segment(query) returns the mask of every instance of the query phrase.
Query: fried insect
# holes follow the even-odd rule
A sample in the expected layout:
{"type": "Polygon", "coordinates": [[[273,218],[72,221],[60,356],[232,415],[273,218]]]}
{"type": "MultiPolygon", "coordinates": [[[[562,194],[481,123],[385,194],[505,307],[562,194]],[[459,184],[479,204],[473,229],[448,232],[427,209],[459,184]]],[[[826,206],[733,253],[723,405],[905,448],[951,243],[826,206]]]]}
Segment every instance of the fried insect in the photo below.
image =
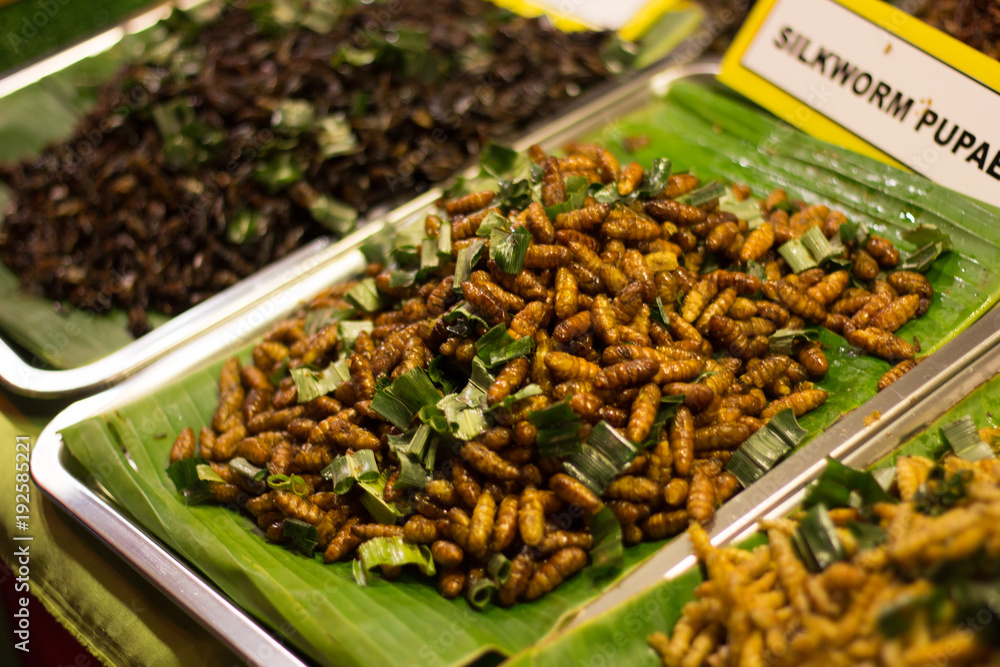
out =
{"type": "Polygon", "coordinates": [[[920,306],[920,296],[916,294],[908,294],[895,299],[872,316],[869,326],[890,332],[894,332],[915,316],[920,306]]]}
{"type": "Polygon", "coordinates": [[[488,289],[482,285],[470,281],[462,282],[462,292],[466,300],[481,313],[484,319],[491,324],[506,324],[510,322],[510,317],[503,306],[502,302],[488,289]]]}
{"type": "Polygon", "coordinates": [[[913,345],[889,332],[875,328],[864,328],[847,332],[845,329],[845,335],[849,343],[873,355],[887,360],[896,362],[908,359],[912,359],[915,355],[916,351],[913,345]]]}
{"type": "Polygon", "coordinates": [[[800,316],[809,321],[820,323],[825,320],[826,312],[822,304],[815,299],[801,292],[783,280],[765,282],[763,286],[764,292],[768,297],[784,306],[792,313],[800,316]]]}
{"type": "Polygon", "coordinates": [[[586,551],[578,547],[567,547],[558,551],[547,559],[535,573],[528,582],[524,593],[525,599],[529,601],[537,599],[557,587],[560,583],[574,574],[585,566],[587,561],[586,551]]]}
{"type": "Polygon", "coordinates": [[[878,381],[878,390],[881,391],[902,377],[906,373],[914,368],[918,363],[912,359],[904,359],[888,370],[878,381]]]}
{"type": "Polygon", "coordinates": [[[746,241],[739,250],[739,258],[741,262],[756,261],[763,257],[774,244],[775,240],[775,233],[773,224],[769,222],[765,222],[749,234],[746,241]]]}
{"type": "Polygon", "coordinates": [[[687,497],[687,503],[686,508],[690,518],[702,524],[706,523],[714,516],[716,503],[716,495],[712,477],[700,468],[696,468],[693,473],[687,497]]]}
{"type": "Polygon", "coordinates": [[[488,390],[487,401],[489,405],[494,405],[502,401],[511,393],[521,386],[528,376],[530,369],[530,364],[527,358],[520,357],[506,364],[488,390]]]}
{"type": "Polygon", "coordinates": [[[578,306],[578,287],[576,278],[570,270],[565,267],[558,267],[555,278],[555,301],[554,306],[556,317],[562,321],[572,316],[576,313],[578,306]]]}
{"type": "Polygon", "coordinates": [[[669,436],[670,448],[673,459],[673,466],[677,474],[683,477],[688,476],[694,457],[694,421],[690,410],[685,406],[679,406],[671,424],[669,436]]]}
{"type": "Polygon", "coordinates": [[[641,443],[649,437],[660,404],[661,392],[659,386],[651,383],[643,386],[633,403],[626,432],[627,438],[636,443],[641,443]]]}
{"type": "Polygon", "coordinates": [[[786,409],[792,409],[796,418],[820,406],[826,401],[828,394],[824,389],[809,389],[793,393],[771,402],[760,414],[760,419],[766,421],[779,412],[786,409]]]}
{"type": "Polygon", "coordinates": [[[530,485],[523,492],[519,500],[518,521],[520,536],[524,543],[529,546],[536,546],[543,538],[545,530],[545,521],[542,500],[537,490],[530,485]]]}
{"type": "Polygon", "coordinates": [[[192,428],[188,427],[183,429],[174,442],[170,451],[169,460],[171,464],[176,463],[181,460],[195,456],[195,435],[192,428]]]}
{"type": "Polygon", "coordinates": [[[899,252],[889,240],[875,234],[870,235],[865,245],[865,251],[873,257],[882,268],[894,268],[899,262],[900,256],[899,252]]]}
{"type": "Polygon", "coordinates": [[[507,481],[514,480],[519,477],[519,471],[517,467],[507,462],[497,454],[478,442],[472,441],[462,445],[460,452],[463,459],[478,472],[487,477],[498,480],[507,481]]]}
{"type": "MultiPolygon", "coordinates": [[[[550,489],[561,499],[567,503],[581,508],[585,514],[591,515],[600,510],[603,504],[599,497],[579,481],[563,473],[557,473],[549,479],[550,489]]],[[[524,501],[522,496],[522,507],[524,501]]]]}
{"type": "Polygon", "coordinates": [[[601,369],[594,379],[594,386],[598,389],[617,389],[644,384],[649,381],[661,371],[661,364],[652,359],[639,359],[631,361],[626,361],[601,369]]]}

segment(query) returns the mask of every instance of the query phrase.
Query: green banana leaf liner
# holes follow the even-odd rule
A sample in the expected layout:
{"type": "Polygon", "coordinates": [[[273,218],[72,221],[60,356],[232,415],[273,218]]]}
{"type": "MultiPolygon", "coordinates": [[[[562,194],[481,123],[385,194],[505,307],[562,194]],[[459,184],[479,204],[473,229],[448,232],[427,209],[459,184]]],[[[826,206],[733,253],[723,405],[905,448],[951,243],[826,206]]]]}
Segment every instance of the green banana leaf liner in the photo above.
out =
{"type": "MultiPolygon", "coordinates": [[[[438,595],[432,583],[407,574],[392,584],[374,577],[368,589],[354,584],[349,563],[325,565],[264,541],[251,519],[215,506],[184,506],[165,472],[170,444],[183,427],[208,424],[217,401],[217,363],[115,413],[93,418],[62,431],[67,447],[139,524],[164,541],[250,614],[288,638],[302,653],[323,664],[352,665],[388,663],[462,665],[492,650],[510,656],[552,633],[564,616],[597,597],[611,579],[597,579],[588,569],[535,603],[473,611],[464,600],[446,601],[438,595]]],[[[685,84],[676,86],[668,97],[621,119],[599,136],[625,159],[624,138],[645,133],[652,143],[632,158],[648,165],[652,157],[670,156],[679,170],[690,168],[703,179],[720,178],[749,184],[759,197],[775,186],[785,187],[791,196],[828,203],[910,251],[916,248],[902,237],[905,230],[923,222],[951,235],[956,250],[940,258],[928,274],[936,292],[930,314],[905,326],[898,335],[919,338],[925,352],[933,351],[971,323],[1000,297],[1000,274],[988,270],[1000,255],[1000,222],[995,211],[920,178],[815,141],[767,117],[753,107],[707,88],[685,84]]],[[[832,370],[816,385],[831,393],[827,404],[800,420],[812,437],[875,394],[877,379],[889,368],[889,363],[861,355],[840,337],[824,330],[821,335],[832,370]]],[[[659,604],[658,611],[637,622],[630,655],[646,656],[642,639],[648,628],[660,627],[677,617],[668,604],[659,604]]],[[[626,549],[626,567],[613,575],[616,580],[662,545],[662,541],[626,549]]]]}

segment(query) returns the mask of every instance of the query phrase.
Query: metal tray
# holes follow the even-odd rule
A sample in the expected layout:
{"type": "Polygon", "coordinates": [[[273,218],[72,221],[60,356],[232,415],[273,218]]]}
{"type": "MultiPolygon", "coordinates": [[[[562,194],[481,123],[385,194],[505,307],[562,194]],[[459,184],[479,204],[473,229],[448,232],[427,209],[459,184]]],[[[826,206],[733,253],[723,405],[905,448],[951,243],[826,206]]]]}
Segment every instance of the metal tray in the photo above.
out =
{"type": "MultiPolygon", "coordinates": [[[[356,247],[377,230],[370,226],[322,253],[327,259],[297,280],[289,280],[260,302],[146,368],[119,385],[71,406],[57,417],[40,436],[32,460],[33,475],[40,488],[107,543],[127,561],[252,664],[262,662],[257,649],[269,651],[268,663],[299,664],[299,658],[221,595],[181,560],[129,519],[128,512],[95,486],[92,479],[80,476],[69,469],[59,430],[82,420],[114,410],[153,393],[197,369],[236,351],[292,309],[297,302],[309,297],[336,280],[360,272],[365,260],[356,247]]],[[[713,538],[718,543],[743,533],[801,488],[820,470],[826,455],[846,456],[877,434],[892,430],[913,405],[932,394],[971,365],[975,359],[1000,342],[1000,310],[988,314],[885,391],[852,412],[722,508],[714,521],[713,538]]],[[[686,67],[651,71],[524,137],[514,147],[523,149],[534,143],[551,148],[604,127],[627,111],[637,108],[679,79],[706,78],[717,70],[717,64],[709,62],[686,67]]],[[[569,623],[573,626],[694,564],[687,538],[676,539],[582,611],[569,623]]],[[[433,190],[392,215],[396,222],[417,214],[440,194],[433,190]]]]}
{"type": "MultiPolygon", "coordinates": [[[[443,191],[439,186],[392,210],[388,207],[374,208],[360,230],[338,242],[327,238],[318,239],[171,320],[148,334],[107,356],[82,367],[65,370],[47,370],[36,367],[23,359],[0,333],[0,386],[19,394],[39,398],[63,398],[91,394],[118,382],[195,338],[246,312],[268,295],[286,288],[328,265],[345,252],[358,246],[385,223],[395,224],[439,198],[443,191]]],[[[612,79],[596,86],[565,107],[558,119],[527,133],[512,145],[521,151],[535,142],[553,146],[569,137],[568,132],[578,133],[601,126],[614,114],[600,113],[607,108],[621,108],[621,101],[638,95],[638,101],[663,88],[664,64],[641,72],[624,74],[625,83],[620,79],[612,79]]],[[[164,3],[107,31],[0,79],[0,99],[49,75],[62,70],[85,58],[108,50],[125,36],[147,29],[169,14],[173,7],[189,8],[202,4],[207,0],[176,0],[164,3]]],[[[684,61],[700,52],[690,37],[665,64],[684,61]]],[[[688,71],[714,74],[718,66],[712,64],[688,71]]],[[[478,167],[469,167],[463,174],[475,177],[478,167]]],[[[678,73],[672,72],[666,78],[671,81],[678,73]]]]}

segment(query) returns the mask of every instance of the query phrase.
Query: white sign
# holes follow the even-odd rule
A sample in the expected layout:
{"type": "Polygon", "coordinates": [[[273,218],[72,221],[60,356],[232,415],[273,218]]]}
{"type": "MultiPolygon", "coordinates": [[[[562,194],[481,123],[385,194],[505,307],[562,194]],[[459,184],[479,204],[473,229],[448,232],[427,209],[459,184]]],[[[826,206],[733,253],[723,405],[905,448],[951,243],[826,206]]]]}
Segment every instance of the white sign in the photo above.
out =
{"type": "Polygon", "coordinates": [[[605,0],[536,0],[537,5],[554,11],[567,16],[571,16],[591,25],[608,30],[618,30],[628,23],[650,0],[616,0],[612,2],[605,0]]]}
{"type": "Polygon", "coordinates": [[[939,183],[995,205],[1000,205],[1000,94],[832,0],[778,0],[741,59],[742,65],[910,168],[939,183]]]}

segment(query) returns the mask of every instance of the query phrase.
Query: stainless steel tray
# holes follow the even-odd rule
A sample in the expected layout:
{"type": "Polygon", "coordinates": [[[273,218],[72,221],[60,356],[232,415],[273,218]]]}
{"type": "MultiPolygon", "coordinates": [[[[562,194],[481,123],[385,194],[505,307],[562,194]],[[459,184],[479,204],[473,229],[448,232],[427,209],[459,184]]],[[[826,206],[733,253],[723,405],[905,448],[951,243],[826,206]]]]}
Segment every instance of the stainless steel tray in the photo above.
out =
{"type": "MultiPolygon", "coordinates": [[[[284,289],[324,268],[346,251],[357,247],[385,223],[394,224],[430,204],[441,196],[442,188],[435,188],[389,212],[386,207],[373,210],[362,230],[338,242],[327,239],[319,239],[171,320],[148,334],[107,356],[85,366],[67,370],[43,370],[27,362],[0,335],[0,385],[16,393],[37,398],[64,398],[93,393],[118,382],[186,343],[259,305],[267,296],[284,289]]],[[[525,135],[513,147],[523,150],[535,142],[554,147],[570,136],[600,127],[620,109],[622,100],[634,98],[641,102],[680,74],[714,73],[718,66],[710,63],[679,73],[674,70],[664,74],[664,65],[636,75],[626,84],[610,80],[583,95],[557,120],[525,135]]],[[[190,8],[207,0],[178,0],[165,3],[79,44],[0,79],[0,99],[70,65],[111,48],[125,36],[145,30],[169,14],[173,7],[190,8]]],[[[670,62],[685,60],[697,50],[684,47],[670,62]]],[[[478,173],[478,167],[471,167],[464,173],[471,177],[478,173]]]]}

